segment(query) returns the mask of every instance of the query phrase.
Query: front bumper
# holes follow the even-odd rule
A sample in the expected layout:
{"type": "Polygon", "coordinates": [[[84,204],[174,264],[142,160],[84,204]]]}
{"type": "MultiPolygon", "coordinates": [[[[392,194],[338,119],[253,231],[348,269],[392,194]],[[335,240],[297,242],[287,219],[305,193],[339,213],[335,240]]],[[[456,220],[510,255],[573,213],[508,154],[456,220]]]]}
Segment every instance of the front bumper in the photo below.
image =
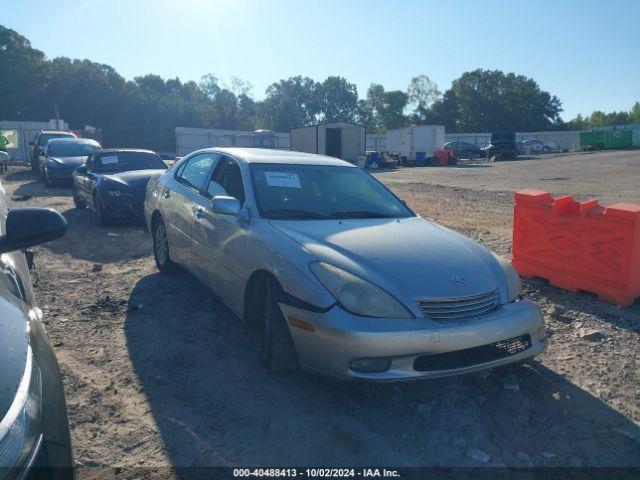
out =
{"type": "Polygon", "coordinates": [[[527,299],[504,305],[483,316],[456,323],[438,323],[426,318],[404,319],[385,319],[361,317],[348,313],[337,305],[323,313],[312,312],[285,304],[280,304],[281,311],[288,322],[301,368],[339,378],[385,381],[419,378],[432,378],[460,374],[507,364],[531,358],[541,353],[547,344],[543,317],[537,304],[527,299]],[[446,369],[422,371],[414,365],[419,357],[468,350],[527,335],[530,339],[530,344],[526,349],[502,358],[485,360],[473,354],[469,363],[446,369]],[[350,366],[354,359],[389,359],[387,370],[376,372],[353,371],[350,366]],[[290,317],[301,320],[313,328],[302,329],[291,325],[290,317]]]}
{"type": "Polygon", "coordinates": [[[130,194],[122,194],[116,197],[107,197],[103,193],[102,198],[102,206],[111,219],[130,220],[142,222],[145,222],[144,211],[144,197],[138,198],[130,194]]]}
{"type": "Polygon", "coordinates": [[[61,182],[71,182],[73,178],[72,175],[75,168],[55,168],[45,167],[46,171],[46,174],[50,181],[61,182]]]}

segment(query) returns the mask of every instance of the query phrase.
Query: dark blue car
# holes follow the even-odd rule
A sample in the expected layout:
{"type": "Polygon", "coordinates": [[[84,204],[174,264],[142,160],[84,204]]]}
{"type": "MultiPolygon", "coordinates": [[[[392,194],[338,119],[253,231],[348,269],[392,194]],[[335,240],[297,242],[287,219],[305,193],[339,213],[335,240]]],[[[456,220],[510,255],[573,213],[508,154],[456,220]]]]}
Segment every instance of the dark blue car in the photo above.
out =
{"type": "Polygon", "coordinates": [[[147,184],[152,177],[159,175],[168,168],[160,157],[152,151],[139,149],[104,149],[93,153],[87,158],[86,163],[75,170],[73,174],[73,195],[75,206],[79,208],[89,207],[95,211],[99,218],[100,225],[104,226],[116,220],[125,220],[144,221],[144,202],[147,184]]]}

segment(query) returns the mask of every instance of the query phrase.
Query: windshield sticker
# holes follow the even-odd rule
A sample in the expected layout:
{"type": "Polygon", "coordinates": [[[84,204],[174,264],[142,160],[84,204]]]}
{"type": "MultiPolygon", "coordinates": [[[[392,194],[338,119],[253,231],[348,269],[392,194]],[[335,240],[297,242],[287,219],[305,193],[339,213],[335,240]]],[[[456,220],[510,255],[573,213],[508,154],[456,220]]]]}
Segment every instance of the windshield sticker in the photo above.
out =
{"type": "Polygon", "coordinates": [[[293,173],[275,172],[265,172],[266,181],[268,186],[275,187],[301,188],[301,185],[297,174],[293,173]]]}
{"type": "Polygon", "coordinates": [[[103,165],[111,164],[115,164],[118,163],[118,157],[116,156],[106,156],[101,158],[101,161],[103,165]]]}

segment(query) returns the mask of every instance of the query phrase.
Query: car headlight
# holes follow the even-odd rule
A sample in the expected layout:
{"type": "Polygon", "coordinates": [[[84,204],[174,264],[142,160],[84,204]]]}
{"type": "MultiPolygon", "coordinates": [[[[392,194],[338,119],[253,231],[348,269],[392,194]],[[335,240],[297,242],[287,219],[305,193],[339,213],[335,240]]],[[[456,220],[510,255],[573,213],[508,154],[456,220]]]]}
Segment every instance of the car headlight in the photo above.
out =
{"type": "Polygon", "coordinates": [[[36,363],[33,358],[30,346],[28,350],[25,371],[15,396],[13,402],[4,418],[0,422],[0,469],[24,466],[39,441],[40,433],[39,427],[42,398],[42,390],[41,375],[36,363]]]}
{"type": "Polygon", "coordinates": [[[360,316],[390,318],[413,318],[412,313],[401,303],[391,295],[373,284],[349,272],[324,262],[318,261],[310,264],[309,268],[324,287],[334,296],[341,306],[350,312],[360,316]]]}
{"type": "Polygon", "coordinates": [[[494,253],[493,254],[500,265],[505,276],[508,294],[508,301],[511,302],[517,300],[522,293],[522,284],[520,276],[512,265],[511,262],[494,253]]]}

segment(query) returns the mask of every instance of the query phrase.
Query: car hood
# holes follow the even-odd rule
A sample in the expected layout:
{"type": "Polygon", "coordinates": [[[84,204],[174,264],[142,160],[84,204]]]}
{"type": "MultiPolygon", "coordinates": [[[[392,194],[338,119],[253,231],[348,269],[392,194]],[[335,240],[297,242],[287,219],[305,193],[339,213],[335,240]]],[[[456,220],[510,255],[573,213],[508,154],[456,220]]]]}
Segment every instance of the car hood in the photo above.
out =
{"type": "Polygon", "coordinates": [[[152,177],[158,176],[166,171],[162,169],[150,169],[146,170],[136,170],[102,175],[103,181],[110,184],[118,184],[124,187],[128,187],[131,191],[138,192],[145,192],[147,184],[152,177]]]}
{"type": "Polygon", "coordinates": [[[50,156],[49,159],[62,165],[68,168],[76,168],[84,164],[88,156],[50,156]]]}
{"type": "Polygon", "coordinates": [[[28,323],[23,311],[14,304],[0,297],[0,420],[5,416],[13,400],[25,370],[28,345],[28,323]]]}
{"type": "Polygon", "coordinates": [[[453,231],[418,217],[403,219],[301,221],[279,220],[270,222],[274,227],[300,244],[311,254],[319,259],[348,270],[378,285],[412,306],[416,300],[432,297],[453,297],[479,294],[498,289],[502,299],[506,299],[506,286],[501,267],[490,252],[473,241],[453,231]]]}

